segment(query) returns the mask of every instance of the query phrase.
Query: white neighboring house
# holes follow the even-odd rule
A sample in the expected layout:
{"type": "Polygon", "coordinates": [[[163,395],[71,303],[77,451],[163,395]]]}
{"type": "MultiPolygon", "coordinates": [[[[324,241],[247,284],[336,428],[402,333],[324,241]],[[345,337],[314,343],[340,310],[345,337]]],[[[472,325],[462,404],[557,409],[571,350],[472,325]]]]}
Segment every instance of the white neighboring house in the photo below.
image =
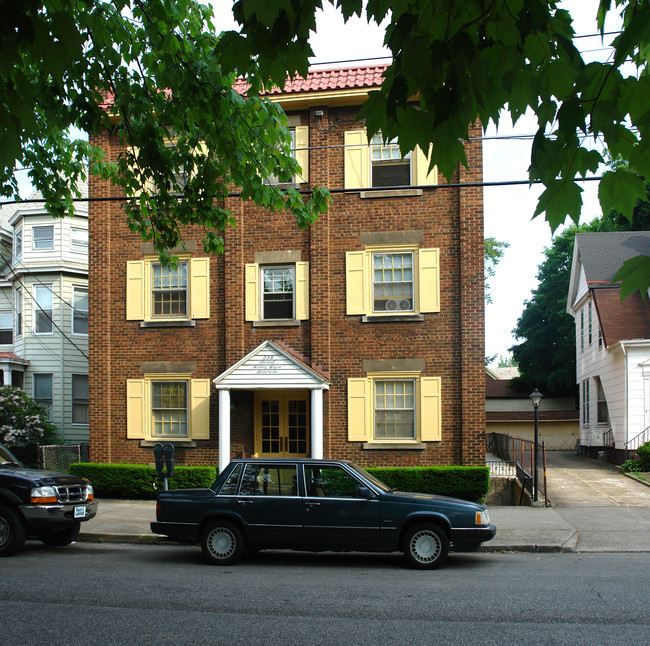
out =
{"type": "MultiPolygon", "coordinates": [[[[88,211],[86,202],[76,204],[75,216],[61,219],[50,217],[43,204],[29,202],[22,204],[2,205],[0,212],[0,240],[3,250],[3,258],[0,262],[0,384],[12,384],[24,389],[26,393],[46,406],[62,440],[69,442],[88,441],[88,211]]],[[[35,193],[29,199],[39,199],[41,194],[35,193]]],[[[81,193],[88,194],[84,186],[81,193]]]]}
{"type": "Polygon", "coordinates": [[[611,284],[615,274],[626,260],[640,254],[650,255],[650,232],[611,232],[607,233],[577,233],[575,241],[567,306],[567,311],[575,318],[576,330],[577,383],[580,397],[580,443],[591,450],[614,447],[617,461],[626,460],[628,448],[635,449],[640,441],[650,440],[650,298],[642,299],[638,292],[620,302],[620,284],[611,284]]]}

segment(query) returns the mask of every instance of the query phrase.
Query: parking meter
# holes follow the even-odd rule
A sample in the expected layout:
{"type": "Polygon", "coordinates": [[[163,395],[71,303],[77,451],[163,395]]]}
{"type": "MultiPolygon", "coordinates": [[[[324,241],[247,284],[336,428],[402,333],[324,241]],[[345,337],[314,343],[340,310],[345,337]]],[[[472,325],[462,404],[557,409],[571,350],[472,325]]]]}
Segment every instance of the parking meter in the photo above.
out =
{"type": "Polygon", "coordinates": [[[163,471],[164,473],[163,452],[163,446],[161,443],[157,443],[153,449],[155,461],[155,467],[159,477],[162,479],[164,478],[163,471]]]}
{"type": "Polygon", "coordinates": [[[164,459],[167,471],[166,478],[171,478],[174,468],[174,448],[173,444],[168,443],[163,446],[164,459]]]}
{"type": "Polygon", "coordinates": [[[168,491],[168,481],[171,477],[174,469],[174,447],[171,443],[164,444],[158,443],[153,447],[155,461],[155,465],[158,475],[164,482],[164,489],[168,491]]]}

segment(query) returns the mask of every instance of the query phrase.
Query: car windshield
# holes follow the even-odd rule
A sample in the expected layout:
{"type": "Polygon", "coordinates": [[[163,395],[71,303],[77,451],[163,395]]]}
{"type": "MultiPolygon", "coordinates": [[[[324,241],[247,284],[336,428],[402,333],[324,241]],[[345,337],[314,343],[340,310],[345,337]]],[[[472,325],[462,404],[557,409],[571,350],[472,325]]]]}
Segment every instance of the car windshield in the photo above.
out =
{"type": "Polygon", "coordinates": [[[0,444],[0,464],[15,464],[20,465],[20,463],[7,448],[2,444],[0,444]]]}
{"type": "Polygon", "coordinates": [[[364,477],[365,479],[370,481],[374,485],[378,488],[385,492],[390,492],[392,489],[380,480],[363,469],[354,463],[348,462],[348,466],[364,477]]]}

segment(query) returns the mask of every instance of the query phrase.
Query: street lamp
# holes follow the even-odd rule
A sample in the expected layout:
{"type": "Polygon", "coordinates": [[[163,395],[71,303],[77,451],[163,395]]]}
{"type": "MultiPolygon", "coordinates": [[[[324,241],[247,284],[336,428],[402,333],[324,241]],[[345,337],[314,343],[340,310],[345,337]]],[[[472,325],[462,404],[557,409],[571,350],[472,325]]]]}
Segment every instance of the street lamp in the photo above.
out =
{"type": "Polygon", "coordinates": [[[538,496],[538,431],[539,427],[538,418],[539,407],[543,396],[536,387],[535,389],[529,396],[530,399],[534,408],[534,436],[533,459],[534,463],[533,486],[533,500],[537,502],[538,496]]]}

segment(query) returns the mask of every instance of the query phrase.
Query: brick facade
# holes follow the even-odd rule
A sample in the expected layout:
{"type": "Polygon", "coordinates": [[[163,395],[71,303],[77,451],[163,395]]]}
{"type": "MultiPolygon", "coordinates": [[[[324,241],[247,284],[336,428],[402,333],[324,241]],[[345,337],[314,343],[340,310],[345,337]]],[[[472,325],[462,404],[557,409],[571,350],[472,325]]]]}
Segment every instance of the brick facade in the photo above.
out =
{"type": "MultiPolygon", "coordinates": [[[[301,231],[288,213],[269,214],[254,205],[230,198],[227,203],[238,225],[225,231],[226,250],[223,256],[210,258],[210,318],[196,321],[194,327],[143,327],[136,321],[126,321],[126,261],[142,259],[142,241],[128,229],[119,202],[90,202],[90,417],[91,461],[152,463],[151,443],[126,438],[126,379],[141,379],[146,362],[194,362],[193,378],[214,379],[266,340],[278,341],[329,377],[330,388],[324,394],[323,429],[324,457],[351,459],[362,465],[484,464],[485,394],[484,361],[483,232],[482,187],[447,187],[442,185],[423,189],[422,195],[361,198],[359,190],[333,193],[331,207],[310,230],[301,231]],[[414,449],[364,449],[362,442],[348,442],[347,379],[365,376],[364,360],[424,359],[423,375],[441,377],[442,440],[414,449]],[[440,312],[424,314],[419,320],[364,322],[360,316],[346,316],[346,252],[364,250],[364,234],[421,232],[423,248],[440,248],[440,312]],[[254,262],[255,253],[294,251],[309,264],[309,319],[292,326],[256,326],[245,320],[244,264],[254,262]]],[[[342,190],[344,162],[343,131],[352,127],[356,109],[321,104],[298,111],[304,124],[309,123],[310,183],[342,190]],[[316,118],[316,108],[325,114],[316,118]]],[[[231,391],[231,456],[249,456],[254,453],[253,389],[231,391]]],[[[218,394],[212,389],[210,407],[210,438],[176,450],[176,464],[218,464],[218,394]]],[[[481,128],[475,127],[467,151],[470,169],[459,168],[452,184],[482,182],[481,128]]],[[[90,181],[90,197],[120,196],[118,191],[94,176],[90,181]]],[[[90,143],[102,145],[109,159],[117,159],[119,142],[107,133],[90,143]]],[[[195,256],[205,256],[200,243],[201,230],[186,229],[184,240],[196,243],[195,256]]]]}

